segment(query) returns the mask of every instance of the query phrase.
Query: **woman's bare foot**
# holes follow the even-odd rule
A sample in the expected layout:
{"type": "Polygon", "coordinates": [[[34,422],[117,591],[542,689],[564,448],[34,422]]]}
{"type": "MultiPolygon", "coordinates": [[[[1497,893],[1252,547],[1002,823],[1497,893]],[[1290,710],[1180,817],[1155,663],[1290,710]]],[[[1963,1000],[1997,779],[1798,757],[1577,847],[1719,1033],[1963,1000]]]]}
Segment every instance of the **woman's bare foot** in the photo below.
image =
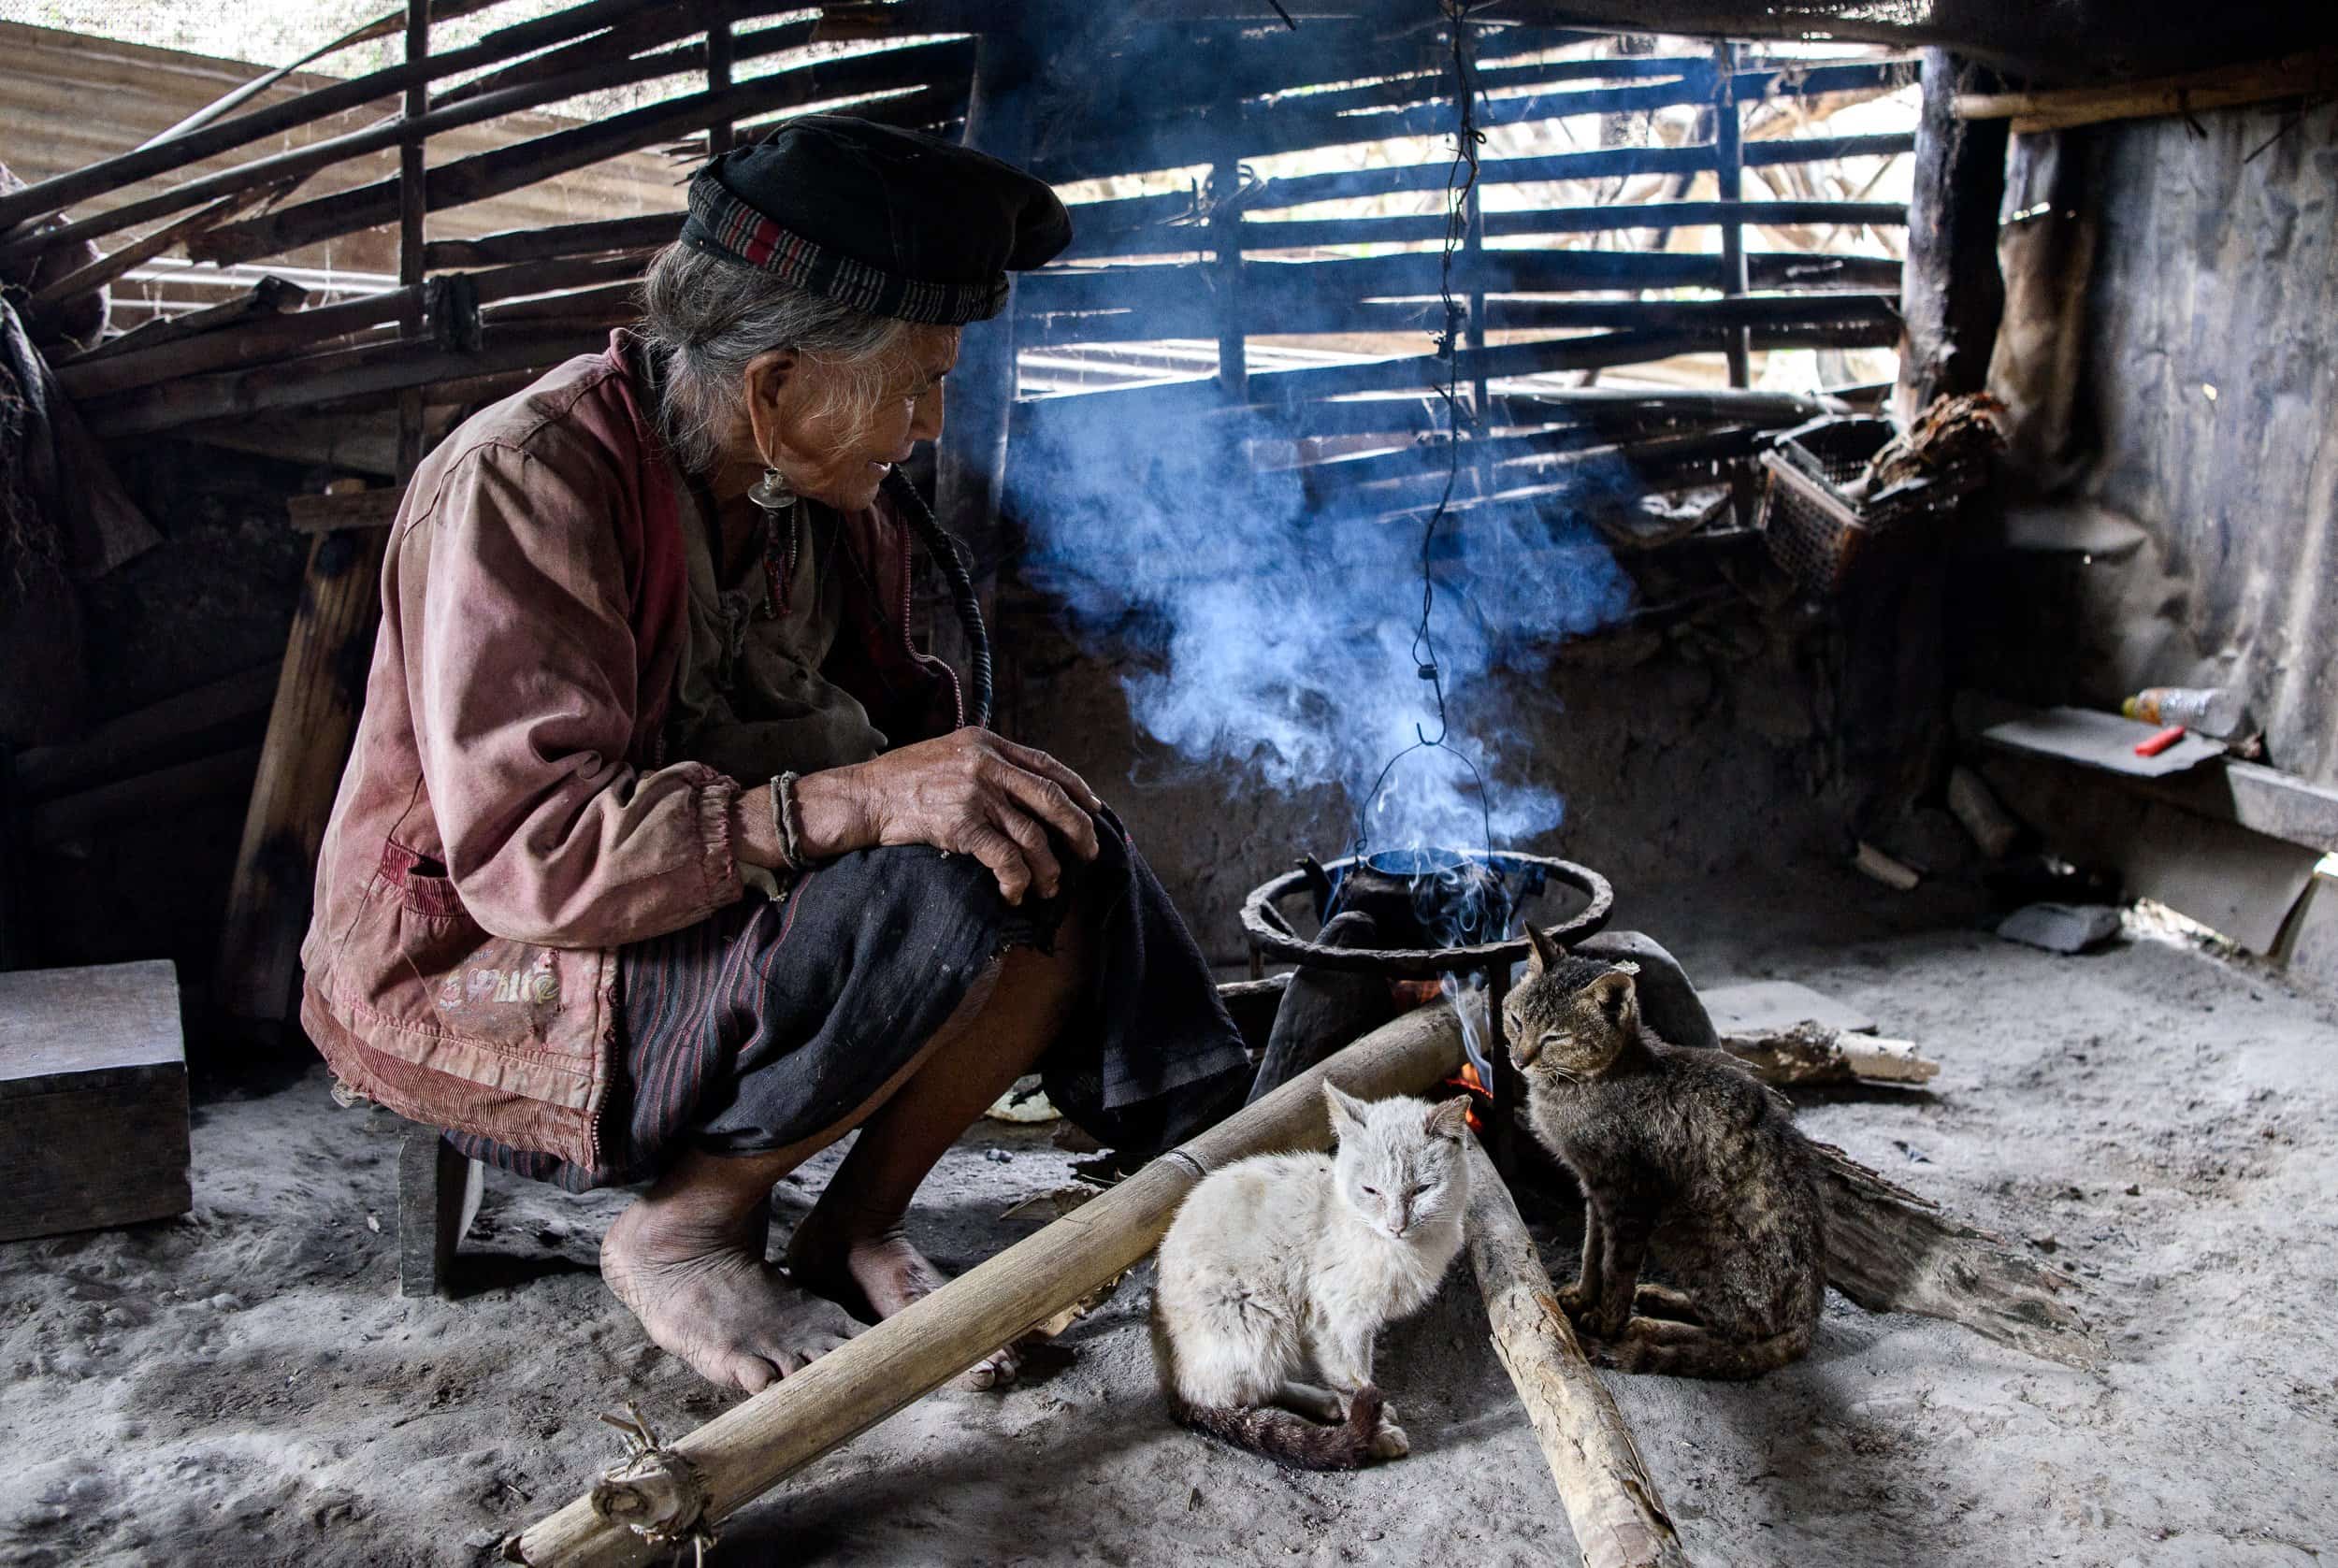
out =
{"type": "Polygon", "coordinates": [[[621,1213],[601,1242],[601,1272],[610,1289],[640,1320],[652,1341],[714,1383],[754,1393],[792,1374],[859,1331],[840,1307],[791,1284],[763,1259],[768,1213],[759,1206],[742,1219],[657,1200],[655,1192],[621,1213]]]}
{"type": "MultiPolygon", "coordinates": [[[[901,1223],[858,1234],[828,1227],[816,1209],[797,1226],[788,1248],[788,1273],[807,1287],[874,1320],[887,1319],[946,1284],[948,1277],[910,1243],[901,1223]]],[[[1007,1346],[988,1357],[957,1379],[959,1387],[975,1390],[1002,1389],[1015,1383],[1022,1362],[1015,1346],[1007,1346]]]]}

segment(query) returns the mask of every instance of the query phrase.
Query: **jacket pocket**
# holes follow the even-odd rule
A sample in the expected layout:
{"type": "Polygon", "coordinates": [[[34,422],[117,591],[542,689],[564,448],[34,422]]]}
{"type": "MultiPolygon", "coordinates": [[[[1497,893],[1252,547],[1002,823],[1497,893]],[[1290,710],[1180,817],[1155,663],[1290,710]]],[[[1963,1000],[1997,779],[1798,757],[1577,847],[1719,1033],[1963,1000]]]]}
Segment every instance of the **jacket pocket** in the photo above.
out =
{"type": "Polygon", "coordinates": [[[403,907],[417,913],[437,917],[453,917],[465,913],[453,880],[445,874],[447,868],[440,862],[392,839],[384,839],[380,866],[382,875],[397,891],[403,907]]]}

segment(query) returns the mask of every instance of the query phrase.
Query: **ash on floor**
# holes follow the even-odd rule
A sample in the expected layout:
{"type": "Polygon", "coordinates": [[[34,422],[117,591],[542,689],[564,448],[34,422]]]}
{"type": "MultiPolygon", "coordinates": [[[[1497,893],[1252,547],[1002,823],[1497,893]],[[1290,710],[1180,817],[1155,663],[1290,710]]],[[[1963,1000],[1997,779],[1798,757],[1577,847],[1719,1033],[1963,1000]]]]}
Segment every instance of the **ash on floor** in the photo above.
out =
{"type": "MultiPolygon", "coordinates": [[[[2331,1009],[2177,939],[2135,934],[2102,954],[2067,959],[2004,942],[1933,905],[1821,879],[1775,902],[1635,898],[1629,916],[1671,944],[1699,979],[1793,977],[1856,1004],[1944,1064],[1931,1093],[1806,1097],[1804,1125],[1898,1179],[2040,1249],[2083,1282],[2105,1358],[2089,1373],[2034,1360],[1943,1324],[1832,1305],[1814,1355],[1753,1387],[1611,1379],[1695,1561],[1708,1564],[2241,1565],[2316,1562],[2338,1542],[2338,1326],[2331,1009]]],[[[335,1109],[320,1072],[276,1094],[201,1104],[195,1134],[196,1212],[183,1222],[0,1247],[0,1429],[11,1483],[0,1495],[0,1561],[22,1565],[175,1562],[468,1565],[488,1561],[495,1539],[580,1493],[619,1447],[596,1415],[634,1399],[663,1432],[696,1426],[729,1403],[653,1349],[597,1282],[595,1242],[625,1194],[584,1198],[494,1180],[458,1302],[400,1302],[394,1294],[395,1125],[384,1115],[335,1109]]],[[[1065,1337],[1077,1359],[1006,1396],[939,1393],[822,1461],[730,1524],[723,1561],[853,1564],[1538,1564],[1573,1560],[1553,1492],[1465,1277],[1383,1345],[1382,1376],[1415,1442],[1412,1458],[1357,1475],[1294,1477],[1169,1427],[1153,1392],[1142,1273],[1065,1337]]],[[[934,1256],[963,1267],[1040,1226],[1047,1204],[1004,1212],[1071,1179],[1045,1131],[982,1124],[945,1161],[913,1223],[934,1256]]],[[[781,1189],[783,1227],[815,1193],[832,1155],[781,1189]]]]}

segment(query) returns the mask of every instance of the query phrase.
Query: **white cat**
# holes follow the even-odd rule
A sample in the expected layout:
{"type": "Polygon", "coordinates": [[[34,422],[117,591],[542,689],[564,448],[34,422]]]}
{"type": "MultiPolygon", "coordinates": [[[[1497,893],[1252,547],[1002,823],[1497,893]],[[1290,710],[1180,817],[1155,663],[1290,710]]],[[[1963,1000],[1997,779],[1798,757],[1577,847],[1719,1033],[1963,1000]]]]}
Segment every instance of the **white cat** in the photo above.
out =
{"type": "Polygon", "coordinates": [[[1298,1469],[1346,1469],[1407,1453],[1407,1439],[1372,1384],[1374,1338],[1382,1325],[1415,1312],[1433,1296],[1461,1244],[1466,1199],[1466,1096],[1435,1105],[1410,1097],[1364,1102],[1325,1085],[1338,1152],[1250,1157],[1211,1174],[1189,1195],[1161,1245],[1152,1321],[1156,1362],[1173,1416],[1182,1422],[1298,1469]],[[1306,1380],[1311,1369],[1329,1388],[1306,1380]]]}

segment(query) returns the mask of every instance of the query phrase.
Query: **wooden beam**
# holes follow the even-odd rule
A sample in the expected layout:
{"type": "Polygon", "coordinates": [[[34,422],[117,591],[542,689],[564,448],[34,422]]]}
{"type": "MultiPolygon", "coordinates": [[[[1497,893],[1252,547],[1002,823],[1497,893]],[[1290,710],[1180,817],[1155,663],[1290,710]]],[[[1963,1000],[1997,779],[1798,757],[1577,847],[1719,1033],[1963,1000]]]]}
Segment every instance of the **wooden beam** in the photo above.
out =
{"type": "Polygon", "coordinates": [[[611,320],[599,319],[556,327],[488,327],[478,352],[448,350],[430,342],[382,342],[145,388],[93,404],[81,411],[93,434],[114,438],[245,416],[272,410],[311,407],[337,399],[512,369],[546,366],[604,346],[611,320]]]}
{"type": "MultiPolygon", "coordinates": [[[[418,283],[310,309],[286,311],[263,320],[228,320],[208,334],[180,334],[137,352],[76,360],[57,371],[61,386],[78,401],[93,400],[163,382],[286,358],[293,353],[410,320],[426,302],[426,290],[418,283]]],[[[617,255],[496,268],[463,276],[476,301],[484,304],[595,283],[630,285],[642,267],[637,256],[617,255]]],[[[583,291],[571,297],[578,312],[599,312],[610,296],[583,291]]],[[[508,310],[483,312],[484,321],[530,319],[508,310]]]]}
{"type": "Polygon", "coordinates": [[[451,238],[431,242],[426,249],[426,264],[431,270],[496,266],[614,252],[637,252],[657,249],[677,239],[687,214],[683,209],[628,218],[549,226],[541,229],[506,231],[468,239],[451,238]]]}
{"type": "MultiPolygon", "coordinates": [[[[1155,1246],[1186,1196],[1208,1172],[1253,1153],[1321,1148],[1330,1142],[1321,1086],[1328,1081],[1365,1100],[1427,1091],[1463,1060],[1459,1026],[1449,1007],[1419,1010],[1384,1027],[1143,1169],[1076,1210],[669,1446],[699,1478],[705,1523],[716,1524],[817,1459],[868,1430],[1132,1267],[1155,1246]]],[[[662,1549],[609,1516],[613,1499],[607,1482],[506,1542],[505,1558],[538,1568],[613,1568],[651,1561],[662,1549]]]]}
{"type": "MultiPolygon", "coordinates": [[[[971,66],[971,48],[961,40],[904,48],[883,54],[821,61],[759,77],[718,93],[702,92],[652,105],[436,166],[428,171],[425,186],[432,211],[461,207],[700,129],[711,121],[921,83],[934,76],[962,77],[971,66]]],[[[397,215],[397,183],[393,179],[341,192],[210,232],[194,252],[197,259],[228,266],[303,247],[393,221],[397,215]]]]}
{"type": "Polygon", "coordinates": [[[2053,89],[2034,92],[1958,94],[1953,100],[1954,116],[1965,121],[2010,120],[2013,133],[2030,134],[2128,119],[2189,115],[2209,110],[2338,92],[2338,49],[2327,49],[2109,86],[2053,89]]]}
{"type": "Polygon", "coordinates": [[[83,201],[339,113],[361,108],[399,93],[412,83],[483,66],[597,31],[662,2],[658,0],[589,0],[586,4],[499,30],[471,46],[423,62],[410,62],[344,81],[45,180],[0,198],[0,233],[83,201]]]}

